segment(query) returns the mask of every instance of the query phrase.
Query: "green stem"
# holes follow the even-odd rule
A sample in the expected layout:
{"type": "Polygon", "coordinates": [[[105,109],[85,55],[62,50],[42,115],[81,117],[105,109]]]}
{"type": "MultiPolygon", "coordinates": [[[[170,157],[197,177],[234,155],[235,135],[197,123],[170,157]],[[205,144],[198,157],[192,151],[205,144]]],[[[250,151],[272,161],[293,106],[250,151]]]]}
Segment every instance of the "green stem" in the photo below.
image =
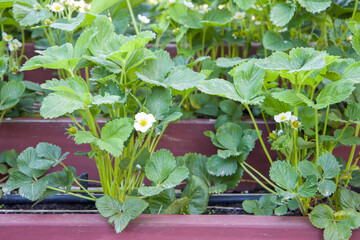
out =
{"type": "MultiPolygon", "coordinates": [[[[356,0],[352,16],[350,20],[350,21],[354,20],[355,16],[357,11],[358,3],[359,0],[356,0]]],[[[342,42],[346,36],[346,35],[349,30],[349,25],[348,25],[345,31],[340,40],[340,42],[342,42]]]]}
{"type": "Polygon", "coordinates": [[[255,176],[243,165],[245,164],[240,164],[247,173],[260,185],[265,189],[270,192],[276,195],[277,195],[277,193],[271,189],[269,188],[264,184],[255,176]]]}
{"type": "Polygon", "coordinates": [[[10,175],[5,176],[4,178],[0,179],[0,183],[4,181],[10,177],[10,175]]]}
{"type": "Polygon", "coordinates": [[[329,104],[326,111],[326,116],[324,126],[323,134],[325,137],[326,133],[328,120],[328,117],[330,106],[329,104]]]}
{"type": "Polygon", "coordinates": [[[245,165],[262,178],[270,185],[275,188],[277,187],[276,185],[269,180],[258,171],[250,165],[247,163],[245,162],[241,163],[245,165]]]}
{"type": "Polygon", "coordinates": [[[127,4],[131,17],[134,27],[136,34],[139,34],[139,29],[138,29],[136,21],[134,15],[131,5],[130,0],[126,0],[127,4]]]}
{"type": "Polygon", "coordinates": [[[317,159],[319,158],[319,138],[318,134],[319,136],[318,131],[318,115],[316,107],[315,110],[315,129],[316,145],[316,157],[314,162],[316,166],[317,159]]]}
{"type": "Polygon", "coordinates": [[[93,201],[94,201],[98,200],[95,198],[95,199],[81,195],[72,193],[73,192],[67,192],[67,191],[52,187],[48,186],[47,187],[48,189],[53,190],[64,193],[74,196],[85,199],[93,201]]]}
{"type": "Polygon", "coordinates": [[[255,128],[257,132],[259,139],[260,142],[267,157],[271,165],[273,163],[272,159],[264,143],[260,133],[259,129],[257,125],[254,117],[248,105],[246,104],[244,104],[245,107],[249,113],[250,116],[253,122],[255,128]]]}
{"type": "Polygon", "coordinates": [[[0,120],[0,125],[1,123],[3,118],[6,112],[6,110],[5,110],[1,113],[0,120]]]}

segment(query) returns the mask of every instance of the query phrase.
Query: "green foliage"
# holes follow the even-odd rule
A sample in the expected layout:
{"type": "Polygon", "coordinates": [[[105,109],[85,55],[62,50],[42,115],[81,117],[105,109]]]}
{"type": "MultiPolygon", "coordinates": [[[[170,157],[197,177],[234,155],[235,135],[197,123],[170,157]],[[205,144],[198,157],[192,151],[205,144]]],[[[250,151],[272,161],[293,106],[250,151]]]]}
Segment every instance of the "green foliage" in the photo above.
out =
{"type": "Polygon", "coordinates": [[[148,204],[147,202],[139,198],[135,197],[130,197],[126,199],[124,203],[122,203],[116,199],[110,196],[105,195],[104,197],[99,198],[96,202],[96,206],[100,213],[104,217],[109,217],[109,223],[114,225],[117,233],[121,233],[131,220],[136,218],[147,208],[148,204]]]}
{"type": "Polygon", "coordinates": [[[1,85],[0,98],[0,111],[7,110],[13,107],[19,102],[20,98],[20,97],[24,92],[25,88],[23,83],[21,82],[11,81],[1,85]]]}
{"type": "Polygon", "coordinates": [[[153,184],[153,186],[147,187],[140,187],[139,190],[140,193],[146,196],[151,196],[156,195],[166,189],[172,188],[180,184],[189,174],[189,170],[185,167],[176,167],[175,157],[167,150],[162,149],[154,153],[146,164],[145,173],[147,177],[153,184]]]}
{"type": "Polygon", "coordinates": [[[324,229],[324,239],[349,239],[351,236],[351,230],[355,229],[360,227],[360,213],[350,210],[343,210],[335,212],[328,206],[324,204],[320,204],[315,207],[309,215],[311,223],[318,228],[324,229]]]}
{"type": "Polygon", "coordinates": [[[102,150],[104,150],[116,157],[120,156],[124,147],[124,143],[129,137],[133,130],[133,120],[131,119],[121,118],[123,119],[115,119],[106,123],[101,131],[101,138],[96,137],[89,131],[78,131],[75,135],[74,139],[77,144],[81,144],[88,143],[93,144],[97,146],[102,150]]]}

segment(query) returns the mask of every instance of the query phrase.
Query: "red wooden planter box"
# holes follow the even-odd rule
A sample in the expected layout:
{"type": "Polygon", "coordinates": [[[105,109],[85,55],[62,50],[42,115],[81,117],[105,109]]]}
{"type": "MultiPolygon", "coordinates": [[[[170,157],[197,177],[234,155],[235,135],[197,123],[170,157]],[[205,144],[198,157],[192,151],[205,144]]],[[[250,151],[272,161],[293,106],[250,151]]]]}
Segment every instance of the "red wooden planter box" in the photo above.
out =
{"type": "MultiPolygon", "coordinates": [[[[15,118],[10,120],[3,120],[0,126],[0,152],[5,150],[14,149],[19,153],[29,147],[34,147],[40,142],[48,142],[60,146],[63,152],[70,152],[67,159],[64,163],[77,169],[78,174],[85,172],[89,174],[89,179],[98,180],[99,178],[97,169],[94,161],[85,156],[77,156],[73,154],[78,151],[86,152],[90,150],[90,146],[85,144],[81,145],[76,145],[74,141],[65,134],[67,128],[73,123],[71,119],[63,118],[51,120],[47,120],[39,118],[15,118]]],[[[182,120],[176,123],[170,123],[159,143],[158,149],[164,148],[168,149],[176,156],[181,156],[191,152],[203,154],[209,156],[216,154],[217,150],[209,138],[202,133],[205,131],[214,131],[214,120],[204,119],[193,119],[189,120],[182,120]]],[[[247,162],[264,175],[268,175],[270,165],[262,148],[258,140],[255,147],[248,157],[247,162]]],[[[236,191],[251,190],[258,188],[258,184],[246,181],[242,181],[236,191]]],[[[334,154],[347,159],[350,151],[348,147],[340,147],[335,150],[334,154]]],[[[264,123],[261,119],[257,121],[259,127],[263,132],[263,138],[269,150],[271,145],[267,143],[267,131],[264,123]]],[[[275,129],[275,123],[270,120],[269,125],[270,129],[275,129]]],[[[270,151],[272,158],[276,159],[277,155],[275,151],[270,151]]],[[[253,179],[245,173],[243,179],[248,180],[253,179]]],[[[62,170],[60,166],[52,170],[62,170]]],[[[99,120],[101,123],[105,120],[99,120]]],[[[355,154],[356,157],[358,151],[355,154]]]]}
{"type": "MultiPolygon", "coordinates": [[[[112,226],[108,225],[106,219],[97,214],[44,214],[40,215],[26,214],[2,214],[0,217],[0,231],[2,240],[60,240],[68,239],[85,240],[110,240],[114,239],[131,240],[161,240],[216,240],[236,240],[240,239],[249,240],[257,239],[296,240],[322,240],[323,231],[312,226],[307,217],[288,217],[266,216],[232,215],[141,215],[130,223],[126,229],[120,234],[116,234],[112,226]]],[[[352,239],[360,239],[360,230],[353,231],[352,239]]]]}

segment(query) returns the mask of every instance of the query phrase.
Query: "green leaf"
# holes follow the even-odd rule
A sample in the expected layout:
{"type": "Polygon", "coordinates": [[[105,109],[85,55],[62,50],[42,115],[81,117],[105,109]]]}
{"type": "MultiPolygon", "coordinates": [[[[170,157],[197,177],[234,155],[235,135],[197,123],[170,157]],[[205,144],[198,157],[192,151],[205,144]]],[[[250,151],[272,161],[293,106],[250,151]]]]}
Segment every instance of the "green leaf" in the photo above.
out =
{"type": "Polygon", "coordinates": [[[165,180],[172,172],[176,166],[176,163],[175,158],[170,151],[163,149],[161,149],[154,153],[149,160],[146,165],[145,170],[147,178],[153,182],[159,184],[165,180]]]}
{"type": "Polygon", "coordinates": [[[236,172],[237,168],[237,159],[233,157],[228,158],[224,159],[216,155],[212,155],[207,162],[207,167],[208,171],[211,175],[218,176],[227,176],[232,175],[236,172]]]}
{"type": "Polygon", "coordinates": [[[341,79],[344,80],[348,80],[356,84],[356,83],[360,83],[360,76],[359,78],[360,72],[360,63],[358,62],[356,63],[355,63],[346,68],[341,75],[341,79]]]}
{"type": "Polygon", "coordinates": [[[199,12],[188,8],[184,5],[179,3],[175,3],[168,7],[168,13],[171,19],[183,26],[189,28],[198,29],[203,28],[203,25],[201,24],[201,20],[199,12]]]}
{"type": "Polygon", "coordinates": [[[222,185],[226,185],[226,189],[224,190],[229,190],[233,189],[238,186],[242,177],[244,170],[240,167],[238,167],[236,173],[230,176],[216,177],[214,177],[214,185],[217,186],[222,185]]]}
{"type": "Polygon", "coordinates": [[[65,188],[67,192],[70,191],[73,183],[73,178],[76,177],[76,172],[75,168],[71,167],[68,167],[68,170],[64,169],[62,170],[64,171],[58,171],[51,173],[47,175],[48,179],[48,185],[52,187],[59,188],[59,187],[64,188],[65,188]]]}
{"type": "Polygon", "coordinates": [[[110,217],[109,223],[114,223],[116,232],[119,233],[124,229],[131,220],[136,218],[147,208],[148,204],[144,200],[134,197],[128,197],[122,205],[120,201],[110,196],[106,195],[96,200],[96,206],[102,216],[106,217],[110,217]]]}
{"type": "Polygon", "coordinates": [[[89,131],[77,131],[74,139],[76,144],[93,143],[98,139],[89,131]]]}
{"type": "MultiPolygon", "coordinates": [[[[292,106],[291,108],[290,104],[286,103],[275,98],[270,94],[266,94],[266,96],[263,103],[260,105],[261,109],[271,116],[274,116],[284,112],[292,111],[292,106]]],[[[281,91],[286,91],[283,89],[281,89],[281,91]]]]}
{"type": "Polygon", "coordinates": [[[255,65],[255,61],[251,60],[235,68],[230,72],[233,77],[234,83],[235,88],[238,95],[242,100],[245,104],[251,104],[252,100],[257,97],[261,92],[264,78],[265,74],[265,70],[255,65]]]}
{"type": "Polygon", "coordinates": [[[204,155],[193,153],[189,153],[183,156],[179,157],[176,158],[176,160],[178,165],[185,165],[189,170],[189,178],[193,175],[195,175],[202,179],[209,187],[212,181],[212,176],[208,173],[206,164],[207,166],[208,157],[204,155]]]}
{"type": "Polygon", "coordinates": [[[262,41],[265,48],[274,51],[285,51],[290,49],[293,47],[293,43],[289,40],[285,40],[281,35],[279,35],[275,32],[269,30],[264,34],[263,39],[262,41]]]}
{"type": "Polygon", "coordinates": [[[324,108],[332,104],[338,103],[344,100],[349,97],[351,93],[355,90],[354,84],[350,81],[346,80],[342,80],[334,82],[333,82],[325,86],[325,88],[321,90],[319,94],[316,99],[317,103],[314,107],[319,109],[324,108]]]}
{"type": "Polygon", "coordinates": [[[317,192],[318,188],[317,185],[317,181],[316,177],[312,176],[308,177],[307,176],[306,182],[298,188],[298,195],[302,197],[310,198],[315,196],[317,192]]]}
{"type": "Polygon", "coordinates": [[[334,193],[336,189],[336,184],[331,180],[323,179],[325,180],[320,180],[317,185],[318,186],[318,190],[323,196],[327,197],[334,193]]]}
{"type": "Polygon", "coordinates": [[[324,239],[335,239],[333,240],[340,239],[349,239],[351,236],[351,231],[347,226],[340,223],[336,223],[338,224],[332,222],[325,228],[324,233],[324,239]]]}
{"type": "Polygon", "coordinates": [[[259,60],[255,63],[260,67],[265,69],[280,70],[287,70],[291,73],[296,72],[309,71],[318,69],[322,69],[326,63],[325,58],[327,53],[317,51],[312,48],[297,48],[290,50],[289,54],[281,52],[274,52],[269,58],[259,60]]]}
{"type": "Polygon", "coordinates": [[[153,114],[157,120],[163,120],[165,115],[169,112],[169,108],[172,102],[171,93],[170,89],[168,89],[161,87],[155,87],[157,88],[152,88],[152,90],[151,94],[146,97],[146,103],[145,105],[149,112],[153,114]]]}
{"type": "Polygon", "coordinates": [[[275,215],[280,216],[285,215],[287,213],[288,209],[289,208],[285,205],[282,205],[276,208],[275,209],[274,211],[275,215]]]}
{"type": "Polygon", "coordinates": [[[96,16],[86,13],[79,13],[76,17],[69,20],[63,18],[59,19],[58,19],[50,25],[50,27],[61,31],[72,32],[73,32],[83,25],[89,25],[96,17],[96,16]]]}
{"type": "Polygon", "coordinates": [[[327,179],[332,179],[336,177],[340,174],[340,167],[338,162],[335,157],[331,154],[324,154],[319,157],[317,161],[317,165],[322,167],[323,173],[323,177],[327,179]]]}
{"type": "Polygon", "coordinates": [[[109,8],[117,3],[121,1],[122,0],[108,0],[104,2],[105,1],[99,0],[92,0],[91,3],[91,7],[89,13],[95,14],[99,14],[105,10],[109,8]]]}
{"type": "Polygon", "coordinates": [[[314,163],[311,162],[306,160],[302,160],[298,165],[298,168],[297,168],[301,175],[301,176],[306,178],[311,176],[315,176],[318,180],[321,176],[314,163]]]}
{"type": "Polygon", "coordinates": [[[203,74],[195,72],[192,70],[184,66],[178,66],[173,69],[173,70],[166,79],[164,83],[168,86],[180,91],[182,91],[188,89],[193,88],[201,81],[205,79],[205,77],[203,74]]]}
{"type": "Polygon", "coordinates": [[[25,88],[22,82],[11,81],[4,84],[1,89],[0,96],[0,111],[3,110],[9,109],[16,105],[19,101],[19,97],[24,93],[25,88]]]}
{"type": "Polygon", "coordinates": [[[30,59],[21,67],[21,71],[27,70],[31,70],[43,67],[43,68],[56,69],[63,69],[69,72],[73,72],[72,71],[80,60],[80,56],[76,56],[73,47],[69,42],[60,46],[53,46],[48,48],[44,51],[36,51],[42,55],[40,56],[35,56],[30,59]]]}
{"type": "MultiPolygon", "coordinates": [[[[43,9],[38,10],[34,9],[34,6],[30,6],[22,5],[15,3],[12,10],[13,10],[14,18],[21,26],[25,27],[32,26],[39,23],[39,22],[52,18],[52,16],[50,12],[43,9]]],[[[35,2],[37,4],[38,4],[36,0],[35,2]]]]}
{"type": "Polygon", "coordinates": [[[333,211],[328,205],[323,204],[319,204],[313,209],[309,215],[310,220],[313,225],[318,228],[324,229],[325,228],[330,224],[331,224],[333,220],[333,216],[334,212],[333,211]]]}
{"type": "Polygon", "coordinates": [[[181,183],[184,179],[188,177],[189,173],[189,170],[185,167],[178,167],[173,171],[161,185],[164,188],[171,188],[175,187],[181,183]]]}
{"type": "Polygon", "coordinates": [[[256,215],[266,215],[270,216],[274,214],[273,213],[274,209],[277,205],[272,201],[273,195],[263,195],[265,196],[261,196],[259,200],[245,200],[243,203],[243,207],[245,211],[249,213],[253,213],[256,215]]]}
{"type": "Polygon", "coordinates": [[[10,173],[10,177],[6,182],[2,188],[2,191],[6,194],[10,194],[11,192],[12,191],[19,188],[23,185],[24,182],[32,182],[32,178],[26,175],[20,171],[19,170],[15,170],[10,173]]]}
{"type": "Polygon", "coordinates": [[[344,187],[340,187],[339,192],[339,199],[340,205],[343,210],[351,210],[355,211],[358,207],[360,203],[360,196],[358,193],[351,191],[351,192],[347,189],[344,187]]]}
{"type": "Polygon", "coordinates": [[[317,13],[325,10],[329,7],[331,6],[331,0],[297,0],[300,4],[303,7],[308,11],[312,13],[317,13]]]}
{"type": "Polygon", "coordinates": [[[40,109],[40,113],[42,117],[46,118],[50,118],[50,119],[59,117],[64,115],[68,113],[71,113],[75,111],[84,107],[84,103],[83,103],[82,99],[77,96],[67,92],[56,92],[54,93],[50,93],[43,101],[43,103],[40,109]]]}
{"type": "Polygon", "coordinates": [[[270,173],[269,173],[271,180],[281,187],[287,190],[294,191],[297,186],[299,178],[299,175],[295,169],[288,163],[284,161],[277,161],[272,164],[272,165],[270,169],[270,173]]]}
{"type": "Polygon", "coordinates": [[[344,112],[345,116],[346,116],[352,121],[358,121],[360,118],[360,103],[351,103],[353,104],[348,104],[344,112]]]}
{"type": "Polygon", "coordinates": [[[202,21],[201,22],[204,26],[209,27],[221,26],[226,24],[231,21],[232,17],[232,13],[228,10],[226,9],[222,9],[214,8],[216,9],[212,9],[206,13],[205,14],[202,21]]]}
{"type": "Polygon", "coordinates": [[[148,198],[148,201],[149,205],[148,209],[151,214],[158,214],[160,213],[169,207],[172,203],[172,202],[176,200],[175,190],[174,188],[170,188],[163,191],[159,194],[158,195],[154,195],[148,198]]]}
{"type": "Polygon", "coordinates": [[[116,95],[110,95],[110,94],[106,92],[104,96],[98,95],[94,96],[92,100],[92,104],[94,105],[109,104],[114,104],[119,102],[120,100],[120,96],[116,95]]]}
{"type": "Polygon", "coordinates": [[[184,190],[181,196],[182,198],[187,196],[190,200],[189,206],[190,214],[201,214],[206,211],[209,199],[209,190],[205,182],[204,182],[198,177],[194,175],[193,175],[184,190]]]}
{"type": "Polygon", "coordinates": [[[46,161],[39,157],[37,154],[36,150],[30,147],[26,149],[19,155],[17,162],[19,170],[23,173],[30,177],[37,178],[41,176],[45,171],[41,170],[41,168],[47,169],[51,167],[52,163],[50,161],[46,161]],[[33,168],[35,167],[41,167],[39,169],[33,168]],[[40,163],[40,166],[39,165],[38,163],[40,163]]]}
{"type": "Polygon", "coordinates": [[[240,145],[241,138],[243,135],[241,127],[237,124],[233,123],[226,123],[217,130],[216,135],[217,142],[221,143],[222,148],[231,150],[234,154],[238,151],[239,143],[240,145]]]}
{"type": "Polygon", "coordinates": [[[227,68],[234,67],[244,62],[248,61],[248,59],[243,59],[239,57],[229,58],[221,57],[216,59],[216,65],[219,67],[223,68],[227,68]]]}
{"type": "Polygon", "coordinates": [[[47,187],[48,182],[48,178],[46,177],[44,177],[36,181],[24,181],[21,185],[19,189],[19,194],[24,197],[32,201],[34,201],[40,198],[45,191],[47,187]]]}
{"type": "Polygon", "coordinates": [[[177,199],[171,203],[171,205],[166,208],[165,211],[162,212],[162,214],[190,214],[189,209],[190,199],[187,197],[182,197],[184,198],[177,199]]]}
{"type": "Polygon", "coordinates": [[[68,153],[65,153],[65,154],[61,156],[61,148],[55,145],[49,143],[43,142],[41,143],[39,143],[36,148],[36,151],[39,157],[41,157],[45,158],[54,162],[52,166],[56,166],[59,162],[63,161],[68,153]]]}
{"type": "Polygon", "coordinates": [[[285,26],[291,20],[294,15],[295,11],[295,9],[294,5],[290,5],[283,3],[278,3],[271,7],[270,14],[270,19],[273,23],[275,25],[281,27],[285,26]]]}
{"type": "Polygon", "coordinates": [[[291,106],[295,107],[310,106],[314,106],[314,103],[304,95],[300,93],[296,93],[296,91],[294,90],[282,90],[284,91],[274,92],[273,91],[272,96],[276,99],[291,105],[291,106]]]}
{"type": "Polygon", "coordinates": [[[133,130],[133,124],[131,119],[127,118],[123,118],[121,119],[115,119],[106,123],[101,131],[101,139],[96,140],[95,144],[101,149],[105,150],[111,154],[115,157],[119,157],[122,153],[123,147],[124,147],[124,143],[129,137],[133,130]]]}
{"type": "Polygon", "coordinates": [[[169,53],[165,51],[161,50],[155,52],[156,59],[149,60],[146,65],[142,68],[140,72],[137,72],[137,76],[142,80],[150,84],[152,84],[160,86],[167,87],[167,85],[163,83],[165,80],[166,75],[170,72],[175,65],[171,59],[169,53]]]}
{"type": "Polygon", "coordinates": [[[234,85],[231,83],[222,79],[212,79],[208,80],[202,81],[198,83],[197,88],[204,93],[210,94],[211,95],[215,95],[223,97],[240,102],[242,101],[242,99],[238,94],[235,89],[234,85]]]}
{"type": "Polygon", "coordinates": [[[182,113],[178,111],[175,111],[173,112],[170,110],[169,114],[165,116],[163,120],[156,126],[155,131],[157,135],[161,134],[163,131],[165,127],[168,123],[173,122],[179,119],[182,115],[182,113]]]}
{"type": "Polygon", "coordinates": [[[245,11],[251,8],[254,3],[255,5],[256,1],[257,0],[234,0],[234,1],[238,7],[245,11]]]}

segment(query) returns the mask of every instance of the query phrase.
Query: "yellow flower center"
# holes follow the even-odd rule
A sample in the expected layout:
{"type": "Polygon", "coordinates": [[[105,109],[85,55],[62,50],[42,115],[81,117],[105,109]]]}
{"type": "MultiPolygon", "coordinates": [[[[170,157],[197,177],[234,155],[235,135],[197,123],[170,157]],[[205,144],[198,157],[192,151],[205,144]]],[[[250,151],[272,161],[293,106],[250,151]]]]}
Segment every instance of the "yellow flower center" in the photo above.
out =
{"type": "Polygon", "coordinates": [[[147,123],[145,119],[143,119],[142,121],[141,119],[140,125],[144,127],[144,125],[145,127],[147,123]]]}
{"type": "Polygon", "coordinates": [[[286,120],[286,118],[287,117],[283,116],[281,118],[282,122],[284,120],[286,120]]]}
{"type": "Polygon", "coordinates": [[[240,13],[238,16],[238,19],[241,19],[243,17],[240,13]]]}
{"type": "Polygon", "coordinates": [[[299,122],[298,121],[294,121],[292,124],[292,125],[294,128],[298,128],[299,126],[299,122]]]}
{"type": "Polygon", "coordinates": [[[11,35],[7,35],[6,38],[7,40],[11,40],[12,38],[12,36],[11,35]]]}
{"type": "Polygon", "coordinates": [[[56,6],[55,9],[55,10],[60,11],[61,9],[61,7],[60,6],[56,6]]]}
{"type": "Polygon", "coordinates": [[[275,139],[276,138],[276,134],[272,133],[270,133],[269,136],[271,139],[275,139]]]}

